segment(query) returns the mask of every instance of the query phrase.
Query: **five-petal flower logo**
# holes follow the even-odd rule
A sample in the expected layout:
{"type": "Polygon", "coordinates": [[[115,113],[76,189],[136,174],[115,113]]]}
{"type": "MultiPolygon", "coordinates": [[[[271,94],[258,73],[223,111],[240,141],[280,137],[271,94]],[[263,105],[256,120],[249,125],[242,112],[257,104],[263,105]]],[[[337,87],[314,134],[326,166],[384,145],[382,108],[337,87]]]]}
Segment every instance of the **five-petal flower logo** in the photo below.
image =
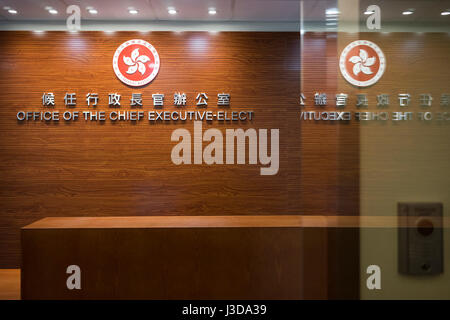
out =
{"type": "Polygon", "coordinates": [[[357,40],[350,43],[342,50],[339,61],[339,67],[342,75],[346,81],[355,86],[362,87],[367,87],[373,85],[380,80],[386,69],[386,59],[384,54],[378,45],[373,42],[366,40],[357,40]]]}
{"type": "Polygon", "coordinates": [[[159,72],[160,64],[160,59],[157,51],[151,44],[144,40],[140,39],[132,39],[121,44],[116,50],[113,57],[113,68],[116,75],[120,81],[130,86],[138,87],[146,85],[154,79],[159,72]]]}
{"type": "Polygon", "coordinates": [[[126,73],[131,74],[136,73],[134,72],[139,71],[142,75],[146,72],[146,67],[145,63],[151,60],[150,59],[149,57],[145,55],[139,55],[139,48],[137,48],[132,51],[131,56],[132,57],[123,56],[123,60],[125,64],[129,67],[126,73]]]}
{"type": "Polygon", "coordinates": [[[373,73],[370,67],[371,66],[375,64],[376,58],[374,57],[368,57],[368,54],[366,50],[360,48],[359,52],[359,56],[353,56],[348,60],[353,63],[354,63],[353,70],[354,75],[358,75],[362,70],[363,73],[368,75],[373,73]]]}

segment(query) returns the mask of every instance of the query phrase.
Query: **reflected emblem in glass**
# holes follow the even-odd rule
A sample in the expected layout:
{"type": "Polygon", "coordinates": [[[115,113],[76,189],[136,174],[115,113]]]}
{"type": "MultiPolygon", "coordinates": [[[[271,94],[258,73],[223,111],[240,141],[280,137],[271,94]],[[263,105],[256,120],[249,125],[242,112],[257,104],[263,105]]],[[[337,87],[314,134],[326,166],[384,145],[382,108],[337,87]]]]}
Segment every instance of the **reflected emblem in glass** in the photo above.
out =
{"type": "Polygon", "coordinates": [[[386,60],[382,51],[375,43],[365,40],[358,40],[351,43],[345,47],[341,54],[339,64],[340,70],[344,78],[350,83],[359,87],[367,87],[376,83],[382,76],[386,68],[386,60]]]}
{"type": "Polygon", "coordinates": [[[160,63],[159,55],[154,47],[149,43],[143,40],[135,39],[133,40],[129,40],[121,44],[114,53],[113,62],[113,68],[116,75],[123,83],[135,87],[146,85],[154,79],[159,71],[160,63]]]}

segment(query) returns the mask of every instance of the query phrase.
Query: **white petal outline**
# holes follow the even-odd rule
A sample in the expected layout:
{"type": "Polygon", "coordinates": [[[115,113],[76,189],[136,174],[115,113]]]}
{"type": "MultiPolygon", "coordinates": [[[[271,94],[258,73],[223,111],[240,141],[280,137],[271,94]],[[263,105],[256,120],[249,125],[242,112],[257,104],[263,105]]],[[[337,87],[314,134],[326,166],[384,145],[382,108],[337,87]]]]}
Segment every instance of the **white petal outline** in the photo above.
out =
{"type": "Polygon", "coordinates": [[[118,79],[124,83],[132,87],[140,87],[149,83],[156,77],[160,68],[160,58],[157,51],[151,44],[144,40],[140,39],[132,39],[124,42],[117,48],[114,54],[113,61],[113,66],[114,72],[118,79]],[[146,55],[150,57],[151,61],[145,64],[147,68],[153,61],[154,65],[150,72],[148,69],[144,75],[147,77],[139,77],[138,79],[134,79],[136,74],[132,77],[126,73],[128,66],[125,67],[125,65],[122,59],[124,54],[130,56],[132,50],[139,46],[140,52],[144,50],[147,52],[147,48],[150,51],[146,55]]]}
{"type": "Polygon", "coordinates": [[[353,63],[357,63],[362,61],[360,57],[358,56],[353,56],[348,60],[353,63]]]}
{"type": "Polygon", "coordinates": [[[128,57],[124,56],[123,59],[124,63],[129,66],[132,66],[134,64],[130,57],[128,57]]]}
{"type": "Polygon", "coordinates": [[[366,61],[368,57],[368,53],[363,49],[360,49],[360,51],[359,55],[361,58],[364,63],[366,61]]]}
{"type": "Polygon", "coordinates": [[[139,55],[139,48],[137,48],[133,50],[131,54],[131,59],[132,57],[133,62],[136,62],[136,60],[139,55]]]}
{"type": "Polygon", "coordinates": [[[126,72],[127,74],[131,74],[135,73],[138,67],[136,63],[135,65],[129,67],[129,68],[126,72]]]}
{"type": "Polygon", "coordinates": [[[371,67],[367,67],[363,65],[361,66],[361,70],[364,74],[368,74],[368,75],[373,73],[370,68],[371,67]]]}
{"type": "Polygon", "coordinates": [[[138,68],[138,70],[143,76],[145,72],[146,70],[146,69],[145,65],[141,62],[137,62],[138,68]]]}
{"type": "Polygon", "coordinates": [[[346,81],[351,84],[358,87],[367,87],[372,85],[378,82],[383,75],[386,70],[386,58],[383,52],[377,44],[367,40],[358,40],[350,43],[343,49],[340,55],[339,60],[339,67],[341,74],[346,81]],[[355,77],[352,71],[353,64],[352,66],[349,62],[349,58],[353,55],[351,54],[347,54],[351,51],[356,51],[356,49],[359,54],[359,49],[363,46],[367,46],[366,51],[377,59],[376,60],[375,64],[377,67],[370,76],[366,75],[363,78],[359,77],[355,77]]]}
{"type": "Polygon", "coordinates": [[[354,75],[358,75],[360,73],[361,69],[361,63],[356,63],[353,67],[353,71],[354,75]]]}
{"type": "Polygon", "coordinates": [[[373,65],[375,63],[376,59],[375,57],[371,57],[369,58],[368,58],[364,64],[364,66],[368,67],[373,65]]]}
{"type": "Polygon", "coordinates": [[[138,61],[144,63],[148,62],[149,60],[150,62],[150,58],[149,57],[145,55],[142,55],[138,57],[137,60],[138,61]]]}

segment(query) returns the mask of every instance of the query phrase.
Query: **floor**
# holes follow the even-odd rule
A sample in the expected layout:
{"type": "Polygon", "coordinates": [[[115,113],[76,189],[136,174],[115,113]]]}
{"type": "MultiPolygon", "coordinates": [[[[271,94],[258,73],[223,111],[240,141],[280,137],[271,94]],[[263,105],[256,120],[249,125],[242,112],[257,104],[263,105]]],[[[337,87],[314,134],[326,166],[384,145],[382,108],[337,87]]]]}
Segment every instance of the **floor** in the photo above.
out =
{"type": "Polygon", "coordinates": [[[0,300],[16,300],[20,299],[20,269],[0,269],[0,300]]]}

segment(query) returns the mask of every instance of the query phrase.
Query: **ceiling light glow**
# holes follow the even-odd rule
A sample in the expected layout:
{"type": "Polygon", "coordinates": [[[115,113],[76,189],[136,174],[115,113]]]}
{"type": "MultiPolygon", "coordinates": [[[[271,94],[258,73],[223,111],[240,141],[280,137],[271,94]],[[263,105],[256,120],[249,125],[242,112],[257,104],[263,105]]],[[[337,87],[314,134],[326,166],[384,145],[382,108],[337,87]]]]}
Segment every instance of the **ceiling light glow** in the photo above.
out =
{"type": "Polygon", "coordinates": [[[215,8],[209,8],[208,13],[211,15],[215,15],[217,12],[215,8]]]}
{"type": "Polygon", "coordinates": [[[170,15],[174,15],[178,13],[177,12],[175,8],[168,8],[168,12],[170,15]]]}
{"type": "Polygon", "coordinates": [[[326,11],[326,15],[338,15],[339,13],[338,9],[336,8],[330,8],[332,9],[327,9],[326,11]]]}
{"type": "Polygon", "coordinates": [[[404,15],[410,15],[414,13],[414,9],[408,9],[404,11],[401,13],[404,15]]]}

